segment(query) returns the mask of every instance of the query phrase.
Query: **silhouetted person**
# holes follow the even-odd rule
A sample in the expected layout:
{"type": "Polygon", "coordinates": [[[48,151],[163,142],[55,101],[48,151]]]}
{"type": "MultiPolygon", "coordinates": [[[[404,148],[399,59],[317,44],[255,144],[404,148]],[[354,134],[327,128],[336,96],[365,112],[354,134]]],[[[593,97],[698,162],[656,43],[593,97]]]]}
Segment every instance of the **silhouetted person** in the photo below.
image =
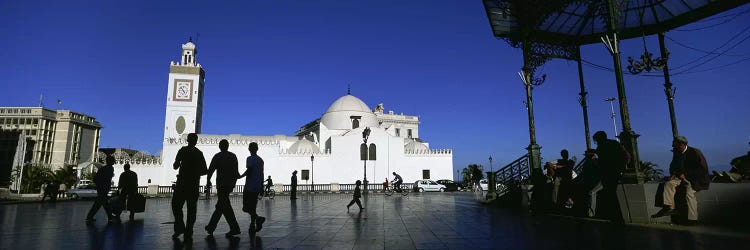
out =
{"type": "Polygon", "coordinates": [[[597,216],[615,221],[622,221],[622,218],[616,193],[618,185],[624,170],[630,158],[628,153],[620,143],[614,140],[608,139],[605,131],[598,131],[593,135],[593,139],[597,145],[596,152],[600,168],[602,188],[601,197],[602,204],[598,204],[597,210],[597,216]]]}
{"type": "Polygon", "coordinates": [[[297,170],[293,171],[291,178],[291,194],[290,199],[295,200],[293,199],[298,199],[296,198],[297,186],[297,170]]]}
{"type": "Polygon", "coordinates": [[[596,150],[592,149],[588,149],[585,153],[585,157],[582,164],[581,172],[576,179],[577,179],[580,189],[580,199],[575,202],[585,211],[580,211],[586,216],[594,216],[593,212],[596,206],[596,193],[602,189],[600,182],[601,176],[598,163],[598,160],[596,156],[596,150]]]}
{"type": "Polygon", "coordinates": [[[392,181],[394,189],[397,192],[402,192],[402,190],[400,186],[403,182],[403,180],[400,175],[399,175],[395,172],[394,172],[391,174],[395,176],[394,177],[392,181]]]}
{"type": "Polygon", "coordinates": [[[196,218],[196,205],[199,195],[199,182],[201,177],[207,173],[207,168],[205,159],[201,151],[195,146],[199,137],[194,133],[190,133],[187,137],[188,146],[182,147],[178,152],[173,165],[174,169],[179,170],[172,199],[172,209],[175,219],[173,239],[179,237],[179,235],[184,233],[184,237],[188,239],[192,238],[193,228],[196,218]],[[187,218],[185,222],[183,219],[183,207],[187,202],[187,218]]]}
{"type": "Polygon", "coordinates": [[[683,136],[676,136],[672,142],[673,152],[673,158],[670,164],[670,177],[664,184],[663,202],[664,206],[661,210],[651,217],[660,217],[675,214],[675,194],[677,186],[684,185],[688,211],[687,212],[687,220],[692,223],[697,221],[698,217],[696,192],[708,189],[710,182],[708,175],[707,163],[701,151],[696,148],[688,146],[688,140],[683,136]]]}
{"type": "Polygon", "coordinates": [[[716,181],[723,182],[728,182],[733,183],[742,181],[750,176],[750,151],[748,154],[734,158],[730,162],[731,167],[729,171],[723,171],[721,172],[713,171],[716,181]]]}
{"type": "Polygon", "coordinates": [[[267,196],[270,192],[271,188],[273,185],[273,181],[270,175],[269,175],[267,179],[264,182],[266,183],[264,191],[267,196]]]}
{"type": "MultiPolygon", "coordinates": [[[[130,170],[130,163],[125,163],[123,167],[124,171],[120,176],[118,181],[118,185],[120,204],[123,208],[127,208],[130,206],[127,206],[133,198],[137,193],[138,181],[137,174],[130,170]]],[[[134,212],[130,210],[130,215],[129,219],[132,220],[134,219],[134,212]]],[[[117,214],[118,217],[121,214],[117,214]]]]}
{"type": "Polygon", "coordinates": [[[211,191],[211,190],[213,187],[211,182],[207,182],[207,184],[205,186],[204,191],[206,199],[210,199],[211,191]]]}
{"type": "Polygon", "coordinates": [[[257,213],[256,208],[258,200],[258,195],[263,191],[264,162],[262,158],[257,155],[258,148],[258,144],[254,142],[251,142],[248,147],[251,155],[246,160],[246,171],[239,177],[241,178],[247,176],[243,194],[243,211],[249,213],[251,216],[251,221],[249,229],[249,233],[257,232],[262,229],[262,224],[266,221],[265,217],[259,216],[257,213]]]}
{"type": "Polygon", "coordinates": [[[60,198],[65,198],[65,196],[67,189],[67,185],[64,183],[60,183],[58,186],[58,190],[57,197],[60,198]]]}
{"type": "Polygon", "coordinates": [[[114,170],[113,165],[115,162],[115,158],[111,155],[106,157],[106,165],[100,167],[95,175],[93,180],[96,185],[97,197],[87,215],[86,220],[87,222],[91,222],[95,220],[94,217],[98,211],[100,207],[104,207],[105,212],[109,222],[113,222],[116,218],[111,212],[108,202],[108,192],[110,191],[111,187],[112,178],[114,177],[114,170]]]}
{"type": "Polygon", "coordinates": [[[360,199],[361,195],[361,190],[360,185],[361,187],[361,181],[359,180],[357,180],[355,184],[356,184],[355,190],[354,191],[353,198],[347,206],[347,211],[349,210],[350,206],[351,206],[356,203],[358,206],[360,210],[360,211],[364,209],[364,207],[362,207],[360,199]]]}
{"type": "Polygon", "coordinates": [[[208,224],[205,228],[209,235],[212,235],[222,215],[224,216],[230,227],[230,231],[225,235],[228,237],[240,234],[241,232],[230,202],[229,195],[233,190],[239,177],[237,156],[233,153],[228,151],[229,145],[228,140],[221,140],[219,144],[220,152],[214,155],[211,161],[207,177],[207,186],[211,185],[210,180],[215,170],[217,174],[216,182],[217,194],[218,199],[213,213],[208,224]]]}
{"type": "Polygon", "coordinates": [[[572,170],[575,164],[573,160],[569,159],[569,152],[565,149],[560,151],[561,159],[558,159],[555,165],[555,187],[557,195],[555,200],[557,207],[562,207],[567,203],[572,204],[573,202],[571,198],[572,192],[572,170]]]}
{"type": "Polygon", "coordinates": [[[42,198],[42,203],[48,196],[50,199],[50,201],[53,201],[53,198],[56,194],[57,187],[51,182],[49,182],[44,185],[43,184],[44,190],[42,198]]]}

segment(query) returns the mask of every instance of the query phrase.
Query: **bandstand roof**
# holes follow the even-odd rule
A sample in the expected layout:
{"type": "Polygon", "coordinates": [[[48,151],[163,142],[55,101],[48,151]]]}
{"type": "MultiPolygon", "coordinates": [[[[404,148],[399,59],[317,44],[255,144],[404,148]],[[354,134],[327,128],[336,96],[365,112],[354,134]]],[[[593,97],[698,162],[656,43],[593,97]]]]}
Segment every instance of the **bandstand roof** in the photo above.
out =
{"type": "MultiPolygon", "coordinates": [[[[495,37],[514,40],[520,39],[519,27],[525,26],[530,27],[529,34],[534,42],[568,45],[579,45],[599,42],[601,37],[607,33],[607,0],[482,0],[495,37]]],[[[723,12],[750,2],[746,0],[612,0],[617,8],[619,17],[616,24],[619,39],[624,39],[649,35],[668,30],[723,12]]]]}

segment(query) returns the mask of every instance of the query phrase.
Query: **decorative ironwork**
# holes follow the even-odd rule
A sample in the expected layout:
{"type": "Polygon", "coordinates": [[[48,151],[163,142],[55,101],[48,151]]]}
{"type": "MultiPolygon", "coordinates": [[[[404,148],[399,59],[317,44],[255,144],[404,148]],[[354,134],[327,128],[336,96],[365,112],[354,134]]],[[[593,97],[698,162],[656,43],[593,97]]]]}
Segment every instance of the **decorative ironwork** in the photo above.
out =
{"type": "MultiPolygon", "coordinates": [[[[530,178],[531,172],[529,166],[529,155],[525,154],[502,168],[494,172],[496,183],[499,183],[505,185],[505,187],[510,187],[518,184],[530,178]]],[[[497,190],[498,197],[510,191],[510,188],[506,188],[501,190],[497,190]]]]}
{"type": "Polygon", "coordinates": [[[644,36],[644,53],[640,57],[640,61],[635,61],[632,57],[628,57],[628,61],[629,65],[627,68],[631,74],[638,74],[644,71],[648,72],[655,71],[662,71],[667,64],[669,52],[665,50],[666,54],[664,54],[664,57],[660,57],[653,59],[653,54],[648,51],[644,36]]]}

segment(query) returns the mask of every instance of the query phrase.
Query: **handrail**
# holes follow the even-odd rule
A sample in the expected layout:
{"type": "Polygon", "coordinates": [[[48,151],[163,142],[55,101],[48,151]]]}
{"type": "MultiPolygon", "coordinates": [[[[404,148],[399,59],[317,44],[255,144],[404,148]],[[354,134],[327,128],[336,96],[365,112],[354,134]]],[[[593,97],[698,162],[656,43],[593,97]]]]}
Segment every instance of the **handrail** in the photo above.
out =
{"type": "Polygon", "coordinates": [[[496,183],[503,184],[506,188],[500,190],[496,190],[498,197],[504,195],[510,191],[510,187],[530,178],[531,173],[529,165],[529,155],[525,154],[505,166],[494,172],[495,178],[496,183]]]}

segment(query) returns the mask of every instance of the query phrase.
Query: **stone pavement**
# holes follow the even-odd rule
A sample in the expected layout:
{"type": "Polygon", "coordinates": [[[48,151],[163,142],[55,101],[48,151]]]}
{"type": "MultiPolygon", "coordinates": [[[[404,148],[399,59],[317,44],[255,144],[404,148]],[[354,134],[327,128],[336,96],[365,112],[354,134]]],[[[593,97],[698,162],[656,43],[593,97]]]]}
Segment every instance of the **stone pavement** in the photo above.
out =
{"type": "Polygon", "coordinates": [[[480,196],[473,193],[461,192],[457,193],[413,193],[406,197],[398,196],[386,197],[381,194],[373,194],[362,200],[366,208],[361,214],[355,206],[348,213],[345,206],[351,199],[351,194],[333,194],[301,195],[297,201],[290,201],[288,196],[278,196],[273,200],[264,199],[259,204],[259,213],[268,218],[263,230],[253,237],[248,234],[249,216],[240,212],[242,197],[234,195],[231,199],[243,231],[239,238],[227,239],[222,235],[229,230],[223,218],[214,234],[216,239],[206,240],[203,228],[207,223],[216,199],[198,201],[198,217],[192,242],[171,239],[173,219],[168,198],[148,199],[146,213],[137,214],[135,221],[128,221],[124,214],[122,223],[108,224],[102,211],[98,214],[97,221],[91,225],[85,225],[84,218],[93,201],[0,205],[0,249],[242,249],[263,248],[326,249],[591,249],[718,249],[725,247],[742,248],[750,243],[750,234],[723,232],[667,226],[648,227],[552,216],[534,216],[479,204],[480,196]]]}

